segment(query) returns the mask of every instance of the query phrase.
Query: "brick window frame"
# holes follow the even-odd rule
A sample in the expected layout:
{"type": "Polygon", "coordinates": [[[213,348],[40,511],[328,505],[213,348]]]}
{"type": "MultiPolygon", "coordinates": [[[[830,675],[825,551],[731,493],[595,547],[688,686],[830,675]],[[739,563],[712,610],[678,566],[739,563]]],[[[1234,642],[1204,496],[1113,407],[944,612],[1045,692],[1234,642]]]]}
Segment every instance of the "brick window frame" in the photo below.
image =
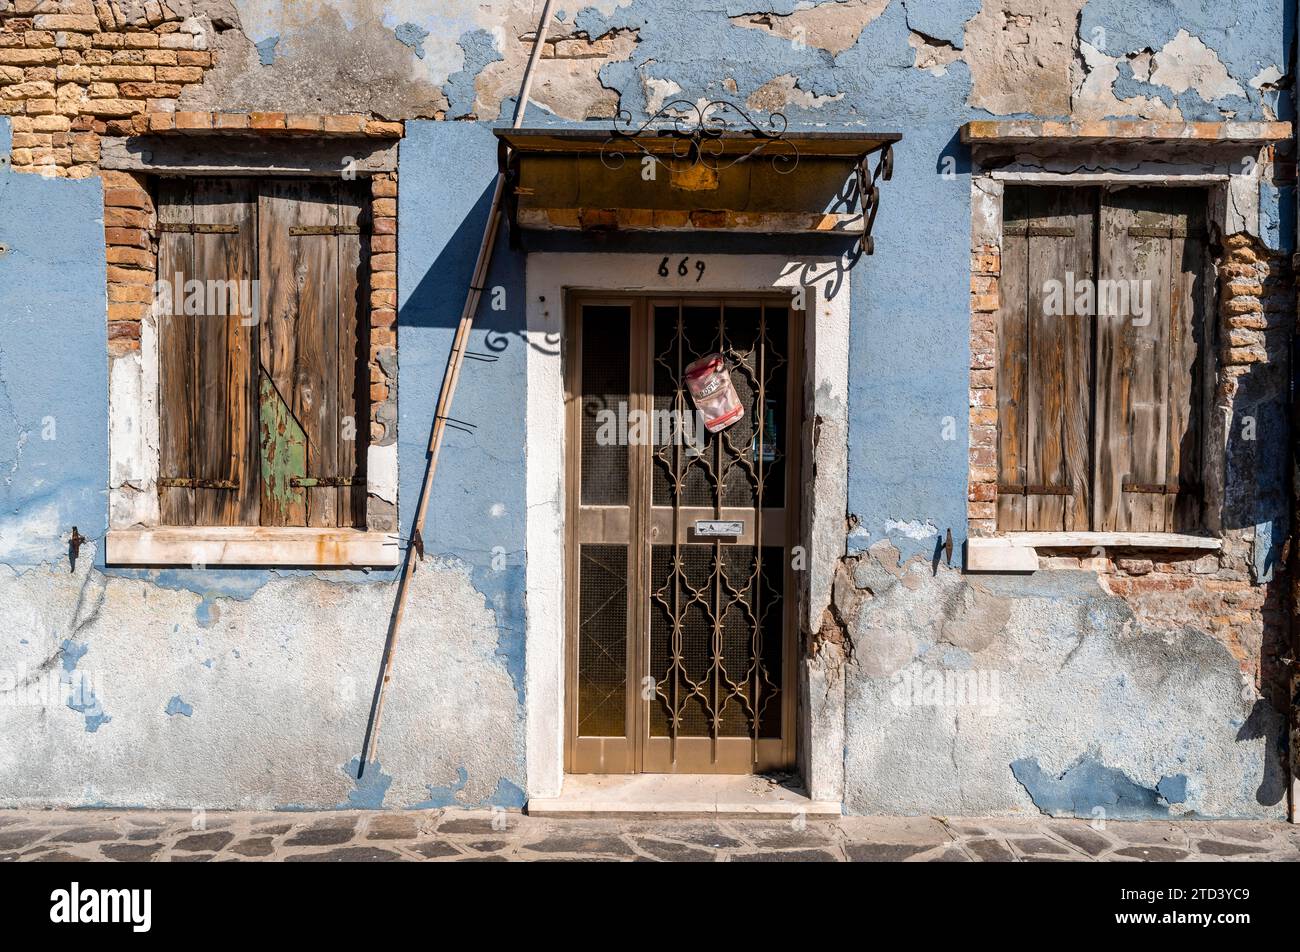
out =
{"type": "MultiPolygon", "coordinates": [[[[243,526],[164,526],[159,512],[159,362],[157,322],[152,305],[158,247],[155,177],[162,172],[178,174],[177,168],[103,168],[108,324],[110,431],[109,529],[106,541],[106,562],[121,565],[384,567],[397,565],[397,326],[396,322],[397,176],[395,159],[375,161],[376,149],[392,145],[402,135],[401,123],[376,122],[363,116],[287,116],[282,114],[166,113],[149,117],[149,127],[160,142],[181,148],[164,152],[202,156],[206,147],[225,148],[222,133],[278,139],[291,136],[339,137],[332,151],[371,157],[336,168],[369,181],[371,232],[369,238],[369,441],[366,455],[367,493],[365,529],[243,526]]],[[[199,159],[192,171],[180,169],[180,174],[250,176],[287,173],[280,168],[205,169],[199,159]]],[[[101,163],[122,165],[122,148],[105,139],[101,163]]],[[[302,177],[319,177],[319,170],[303,170],[302,177]]]]}
{"type": "Polygon", "coordinates": [[[1244,377],[1282,358],[1269,335],[1294,323],[1294,305],[1287,291],[1292,270],[1282,254],[1270,251],[1258,237],[1260,185],[1294,177],[1294,165],[1278,162],[1272,143],[1290,137],[1289,123],[1164,124],[1112,121],[1100,123],[969,123],[962,135],[972,147],[971,334],[970,342],[967,570],[974,571],[1033,571],[1039,568],[1091,568],[1105,573],[1129,557],[1161,552],[1168,563],[1214,565],[1249,577],[1256,529],[1224,526],[1228,427],[1244,377]],[[1220,245],[1213,257],[1215,301],[1209,315],[1206,392],[1209,408],[1202,431],[1205,510],[1203,537],[1170,533],[1001,533],[997,526],[998,461],[997,326],[1002,268],[1002,204],[1006,184],[1058,183],[1193,186],[1209,190],[1209,224],[1220,245]]]}

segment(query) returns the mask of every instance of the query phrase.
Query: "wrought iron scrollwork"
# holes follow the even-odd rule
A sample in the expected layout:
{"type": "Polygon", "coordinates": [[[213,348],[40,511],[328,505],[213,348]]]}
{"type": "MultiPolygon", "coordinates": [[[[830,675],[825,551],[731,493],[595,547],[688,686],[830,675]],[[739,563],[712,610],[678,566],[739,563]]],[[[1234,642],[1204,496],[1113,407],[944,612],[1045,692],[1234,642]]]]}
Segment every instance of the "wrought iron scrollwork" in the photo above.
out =
{"type": "Polygon", "coordinates": [[[892,178],[893,164],[892,145],[887,143],[882,148],[874,171],[869,170],[869,156],[864,156],[858,164],[857,175],[863,222],[863,231],[859,242],[860,252],[869,255],[874,254],[874,241],[872,232],[880,203],[880,193],[876,182],[881,179],[888,181],[892,178]]]}
{"type": "Polygon", "coordinates": [[[703,166],[716,172],[760,157],[768,158],[777,173],[790,174],[799,163],[799,151],[796,145],[784,136],[789,122],[781,112],[768,113],[762,123],[735,104],[721,99],[700,104],[678,98],[667,103],[645,123],[636,126],[630,113],[621,109],[615,119],[615,127],[601,149],[601,162],[612,171],[625,165],[628,154],[634,150],[666,166],[671,174],[679,174],[703,166]],[[752,149],[731,155],[727,154],[723,139],[725,132],[749,133],[753,140],[752,149]],[[653,151],[646,147],[646,141],[662,142],[665,138],[672,141],[670,152],[653,151]]]}

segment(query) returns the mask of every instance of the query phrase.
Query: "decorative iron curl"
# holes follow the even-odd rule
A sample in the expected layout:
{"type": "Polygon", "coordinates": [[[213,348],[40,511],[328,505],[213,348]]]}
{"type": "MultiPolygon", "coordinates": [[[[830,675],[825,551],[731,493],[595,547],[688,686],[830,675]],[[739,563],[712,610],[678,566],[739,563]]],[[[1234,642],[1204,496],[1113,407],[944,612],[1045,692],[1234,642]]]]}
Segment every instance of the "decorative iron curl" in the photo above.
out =
{"type": "Polygon", "coordinates": [[[871,256],[874,252],[874,241],[872,232],[880,203],[880,192],[876,182],[881,179],[888,181],[892,178],[893,164],[892,144],[886,144],[882,149],[875,170],[869,174],[867,157],[863,157],[857,168],[857,178],[863,224],[863,231],[858,243],[861,253],[871,256]]]}
{"type": "Polygon", "coordinates": [[[632,147],[664,165],[672,175],[687,172],[701,165],[716,172],[759,157],[767,157],[778,174],[789,174],[797,167],[800,155],[796,145],[784,137],[788,124],[787,116],[778,112],[769,113],[761,124],[733,102],[717,100],[701,104],[677,98],[665,104],[646,123],[636,126],[630,113],[621,109],[615,119],[615,127],[601,149],[601,161],[611,172],[622,168],[632,147]],[[728,131],[746,132],[756,141],[752,149],[726,161],[723,135],[728,131]],[[656,154],[646,147],[645,140],[662,141],[666,138],[673,140],[668,154],[656,154]],[[729,113],[739,118],[740,122],[729,119],[729,113]]]}

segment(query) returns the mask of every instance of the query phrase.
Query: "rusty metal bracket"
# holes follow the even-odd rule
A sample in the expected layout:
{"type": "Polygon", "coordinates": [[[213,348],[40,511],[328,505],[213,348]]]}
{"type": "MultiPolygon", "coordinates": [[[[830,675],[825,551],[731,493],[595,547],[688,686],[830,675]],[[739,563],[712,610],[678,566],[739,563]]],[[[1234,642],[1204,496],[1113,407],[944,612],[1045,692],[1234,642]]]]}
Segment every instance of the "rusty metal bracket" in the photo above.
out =
{"type": "Polygon", "coordinates": [[[997,490],[999,494],[1020,495],[1038,495],[1069,496],[1073,494],[1073,488],[1070,484],[1060,485],[1037,485],[1033,484],[1025,485],[998,484],[997,490]]]}
{"type": "Polygon", "coordinates": [[[208,234],[239,234],[240,226],[235,224],[190,223],[184,222],[158,222],[158,231],[166,233],[208,234]]]}
{"type": "Polygon", "coordinates": [[[79,533],[77,526],[73,525],[69,541],[69,549],[70,571],[75,573],[76,563],[80,553],[81,546],[90,541],[90,540],[79,533]]]}
{"type": "Polygon", "coordinates": [[[861,253],[868,255],[874,254],[874,239],[872,233],[880,204],[879,180],[888,181],[892,179],[893,165],[892,144],[885,144],[880,151],[880,158],[874,171],[869,173],[869,154],[862,157],[857,166],[856,172],[863,225],[863,230],[859,240],[859,249],[861,253]]]}
{"type": "Polygon", "coordinates": [[[362,234],[360,227],[356,225],[320,225],[316,226],[291,226],[288,233],[293,237],[317,236],[358,235],[362,234]]]}
{"type": "Polygon", "coordinates": [[[161,488],[181,488],[227,490],[238,490],[240,485],[238,480],[197,478],[189,477],[159,477],[156,484],[161,488]]]}
{"type": "Polygon", "coordinates": [[[291,487],[300,488],[347,487],[357,485],[365,485],[367,480],[363,477],[346,477],[336,476],[334,477],[291,477],[289,481],[291,487]]]}

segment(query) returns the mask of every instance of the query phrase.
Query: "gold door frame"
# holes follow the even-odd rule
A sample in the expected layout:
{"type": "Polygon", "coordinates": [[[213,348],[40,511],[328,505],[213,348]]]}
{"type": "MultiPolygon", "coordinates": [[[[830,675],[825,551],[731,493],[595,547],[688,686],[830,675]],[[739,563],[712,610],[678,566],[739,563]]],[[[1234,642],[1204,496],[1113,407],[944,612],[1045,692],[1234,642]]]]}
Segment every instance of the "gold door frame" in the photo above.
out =
{"type": "MultiPolygon", "coordinates": [[[[798,606],[802,598],[801,574],[793,570],[790,550],[801,543],[805,312],[794,309],[791,296],[766,292],[675,294],[570,291],[566,293],[564,365],[566,446],[565,613],[565,770],[571,773],[753,773],[794,768],[796,760],[798,606]],[[677,498],[671,506],[654,506],[651,485],[655,442],[628,445],[627,505],[603,506],[582,504],[583,310],[589,307],[626,308],[629,322],[628,410],[654,410],[654,307],[772,304],[787,312],[785,421],[785,496],[782,507],[763,506],[759,491],[757,507],[722,507],[720,493],[713,507],[685,507],[677,498]],[[779,738],[759,737],[757,726],[748,737],[721,737],[713,727],[707,737],[650,736],[650,701],[641,699],[639,687],[650,671],[651,545],[688,541],[687,528],[696,519],[749,519],[755,521],[734,544],[755,546],[756,562],[754,586],[759,584],[763,542],[784,548],[779,738]],[[579,735],[579,664],[580,546],[605,544],[627,546],[624,738],[579,735]]],[[[756,394],[761,413],[765,394],[756,394]]]]}

